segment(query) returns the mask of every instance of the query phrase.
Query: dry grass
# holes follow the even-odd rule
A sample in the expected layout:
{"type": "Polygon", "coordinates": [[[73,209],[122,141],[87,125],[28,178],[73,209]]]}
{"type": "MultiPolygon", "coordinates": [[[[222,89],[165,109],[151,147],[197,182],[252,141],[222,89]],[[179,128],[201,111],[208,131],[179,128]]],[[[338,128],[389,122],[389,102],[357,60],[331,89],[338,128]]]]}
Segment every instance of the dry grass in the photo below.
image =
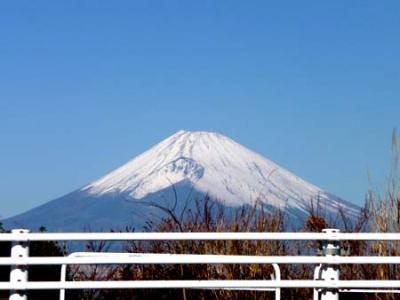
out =
{"type": "MultiPolygon", "coordinates": [[[[290,226],[288,219],[281,211],[267,212],[259,202],[252,207],[244,207],[228,213],[224,208],[207,198],[195,202],[195,208],[178,213],[166,207],[159,207],[168,215],[158,226],[149,226],[148,231],[169,232],[173,231],[196,232],[274,232],[287,230],[290,226]]],[[[313,255],[321,245],[316,242],[260,241],[154,241],[152,242],[131,242],[126,245],[126,251],[131,252],[212,254],[249,255],[313,255]]],[[[393,161],[387,184],[382,192],[376,189],[369,191],[364,206],[356,220],[350,220],[343,211],[339,210],[335,219],[340,222],[343,231],[352,232],[400,232],[400,179],[399,175],[400,147],[397,132],[393,133],[393,161]]],[[[269,280],[272,273],[272,267],[268,265],[125,265],[112,270],[106,275],[110,278],[125,280],[193,279],[262,279],[269,280]]],[[[117,291],[103,291],[95,295],[97,299],[233,299],[273,299],[273,294],[269,292],[208,290],[119,290],[117,291]]],[[[394,265],[343,265],[341,269],[341,279],[351,279],[400,280],[400,269],[394,265]]],[[[341,246],[353,256],[400,256],[399,242],[372,242],[344,241],[341,246]]],[[[310,206],[309,217],[305,220],[302,230],[319,232],[334,225],[318,204],[310,206]]],[[[311,279],[313,275],[313,266],[299,265],[280,265],[283,279],[311,279]]],[[[312,299],[312,291],[305,289],[283,289],[282,299],[312,299]]],[[[383,299],[387,300],[398,299],[396,295],[374,294],[343,294],[340,299],[383,299]]],[[[82,294],[80,299],[90,299],[82,294]]]]}

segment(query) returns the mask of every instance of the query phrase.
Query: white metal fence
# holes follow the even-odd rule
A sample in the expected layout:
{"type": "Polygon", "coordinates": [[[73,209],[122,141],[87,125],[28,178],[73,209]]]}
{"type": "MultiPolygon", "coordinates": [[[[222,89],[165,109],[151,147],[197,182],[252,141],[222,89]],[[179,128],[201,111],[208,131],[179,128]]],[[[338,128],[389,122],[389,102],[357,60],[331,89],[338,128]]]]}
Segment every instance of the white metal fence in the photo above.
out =
{"type": "Polygon", "coordinates": [[[27,230],[17,229],[9,233],[0,234],[0,241],[12,241],[11,257],[0,257],[0,265],[11,265],[9,282],[0,282],[0,290],[10,290],[10,299],[15,300],[27,299],[26,290],[60,290],[60,299],[64,299],[66,289],[136,289],[143,288],[162,289],[167,288],[251,290],[271,291],[275,292],[275,299],[279,300],[281,288],[314,288],[314,300],[338,300],[341,292],[367,292],[396,293],[400,291],[400,280],[339,280],[340,264],[400,264],[400,256],[340,256],[339,242],[356,240],[363,241],[377,240],[382,241],[400,241],[400,233],[341,233],[336,229],[327,229],[320,233],[293,232],[237,233],[222,232],[214,233],[199,233],[195,232],[175,233],[68,233],[31,233],[27,230]],[[100,241],[119,241],[192,240],[212,241],[221,240],[254,240],[275,241],[280,240],[323,241],[323,256],[266,256],[171,254],[131,253],[109,253],[77,252],[65,257],[29,257],[29,241],[100,241]],[[117,264],[272,264],[274,272],[271,276],[271,280],[174,280],[96,281],[66,281],[66,265],[93,265],[117,264]],[[279,264],[310,264],[315,265],[314,279],[290,280],[281,278],[279,264]],[[60,281],[28,281],[28,269],[29,265],[61,265],[60,281]]]}

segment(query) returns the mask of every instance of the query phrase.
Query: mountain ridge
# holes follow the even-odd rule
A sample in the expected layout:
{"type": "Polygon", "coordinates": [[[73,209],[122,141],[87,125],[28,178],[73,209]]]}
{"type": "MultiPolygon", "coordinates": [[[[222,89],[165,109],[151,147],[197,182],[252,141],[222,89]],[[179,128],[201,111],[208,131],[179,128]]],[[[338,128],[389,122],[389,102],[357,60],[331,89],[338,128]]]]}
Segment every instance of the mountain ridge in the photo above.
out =
{"type": "MultiPolygon", "coordinates": [[[[154,204],[172,196],[166,196],[171,187],[180,186],[193,189],[196,195],[206,195],[227,207],[237,207],[245,205],[252,205],[257,201],[278,209],[292,211],[294,215],[303,216],[307,214],[312,201],[319,199],[329,213],[337,212],[340,207],[355,215],[358,209],[355,205],[341,199],[311,184],[255,152],[218,133],[201,131],[190,132],[181,130],[169,137],[102,177],[73,192],[75,205],[81,207],[80,211],[75,212],[76,227],[83,225],[80,218],[86,222],[91,222],[81,214],[90,214],[94,211],[99,213],[98,217],[106,220],[108,212],[96,207],[95,199],[102,199],[102,204],[110,210],[110,199],[111,194],[115,202],[124,207],[124,201],[140,206],[139,212],[151,198],[154,204]],[[90,201],[94,201],[92,205],[86,206],[90,201]],[[83,205],[77,201],[84,201],[83,205]]],[[[45,209],[54,201],[61,199],[70,199],[65,196],[49,202],[37,208],[4,221],[5,225],[15,222],[28,226],[40,220],[46,221],[45,215],[64,217],[55,209],[62,210],[62,205],[52,210],[45,209]]],[[[115,217],[115,221],[108,225],[119,224],[118,219],[127,219],[113,209],[115,216],[109,215],[110,220],[115,217]]],[[[143,220],[139,221],[132,220],[135,226],[143,228],[143,220]]],[[[158,219],[162,216],[151,209],[158,219]]],[[[62,226],[58,225],[56,230],[63,230],[62,226]]],[[[93,223],[97,217],[93,212],[93,223]]]]}

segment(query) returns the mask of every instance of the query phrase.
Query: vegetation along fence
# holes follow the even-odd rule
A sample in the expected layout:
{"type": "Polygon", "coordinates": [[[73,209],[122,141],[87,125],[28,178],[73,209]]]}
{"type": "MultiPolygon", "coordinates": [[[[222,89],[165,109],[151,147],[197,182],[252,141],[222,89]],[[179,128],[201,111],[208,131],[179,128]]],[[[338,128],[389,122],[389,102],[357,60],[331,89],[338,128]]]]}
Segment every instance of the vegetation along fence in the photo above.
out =
{"type": "Polygon", "coordinates": [[[182,232],[146,232],[74,233],[31,233],[27,230],[15,229],[8,233],[0,234],[0,241],[12,241],[11,257],[0,257],[0,266],[10,266],[10,280],[6,282],[0,282],[0,290],[10,290],[10,299],[15,300],[27,299],[26,294],[28,290],[60,290],[60,299],[64,299],[66,289],[208,289],[270,291],[275,292],[275,299],[280,299],[281,289],[300,288],[314,288],[314,300],[338,300],[341,293],[397,293],[400,289],[400,280],[340,280],[340,271],[341,265],[363,264],[400,264],[400,256],[344,256],[345,252],[340,246],[341,241],[389,241],[396,242],[400,241],[400,233],[342,233],[336,229],[325,229],[322,233],[300,232],[182,232]],[[29,257],[29,242],[40,241],[162,241],[180,241],[313,241],[321,244],[321,252],[316,250],[314,255],[268,256],[192,254],[146,253],[76,252],[67,256],[51,257],[29,257]],[[273,271],[269,280],[116,280],[66,281],[66,266],[71,265],[115,265],[117,264],[176,264],[180,265],[191,264],[234,264],[238,265],[247,264],[268,264],[273,266],[273,271]],[[35,265],[61,265],[60,281],[28,281],[28,266],[35,265]],[[314,266],[314,278],[290,280],[281,278],[279,266],[287,264],[304,264],[314,266]]]}

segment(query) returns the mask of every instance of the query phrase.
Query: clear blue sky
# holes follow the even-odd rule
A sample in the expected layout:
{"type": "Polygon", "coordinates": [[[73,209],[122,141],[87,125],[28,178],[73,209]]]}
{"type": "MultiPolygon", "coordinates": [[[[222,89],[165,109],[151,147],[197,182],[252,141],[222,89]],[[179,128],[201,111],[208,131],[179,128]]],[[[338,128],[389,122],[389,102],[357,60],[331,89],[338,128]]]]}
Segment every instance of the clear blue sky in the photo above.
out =
{"type": "Polygon", "coordinates": [[[218,131],[269,158],[307,180],[350,201],[361,203],[369,186],[367,169],[380,183],[389,164],[391,131],[400,124],[400,1],[255,1],[170,1],[1,1],[0,9],[0,215],[6,217],[33,207],[78,188],[125,162],[179,129],[218,131]]]}

